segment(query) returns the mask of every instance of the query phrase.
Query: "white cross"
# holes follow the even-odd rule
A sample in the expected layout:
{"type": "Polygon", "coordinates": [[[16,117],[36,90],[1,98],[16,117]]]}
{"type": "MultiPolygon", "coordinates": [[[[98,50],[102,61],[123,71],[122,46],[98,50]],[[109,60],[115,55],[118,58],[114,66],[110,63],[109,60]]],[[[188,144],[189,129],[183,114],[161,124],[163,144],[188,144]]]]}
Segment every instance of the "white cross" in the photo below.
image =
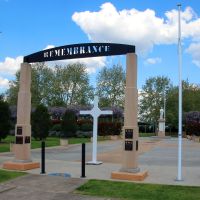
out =
{"type": "Polygon", "coordinates": [[[98,162],[97,159],[97,138],[98,122],[98,118],[100,115],[113,114],[113,111],[101,111],[98,106],[98,102],[99,102],[98,96],[95,96],[94,99],[94,105],[92,109],[91,110],[81,111],[80,112],[81,115],[86,115],[88,114],[92,116],[93,118],[93,148],[92,157],[92,161],[91,161],[86,164],[93,164],[95,165],[100,164],[103,162],[98,162]]]}

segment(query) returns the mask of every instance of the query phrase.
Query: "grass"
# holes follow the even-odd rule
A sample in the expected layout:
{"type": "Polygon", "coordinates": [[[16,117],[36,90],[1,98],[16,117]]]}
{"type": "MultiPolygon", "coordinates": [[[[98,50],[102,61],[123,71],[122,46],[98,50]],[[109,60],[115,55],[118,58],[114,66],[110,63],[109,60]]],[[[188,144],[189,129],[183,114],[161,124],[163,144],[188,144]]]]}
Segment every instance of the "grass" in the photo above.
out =
{"type": "MultiPolygon", "coordinates": [[[[0,152],[9,152],[10,150],[10,143],[14,142],[15,137],[13,136],[7,136],[5,140],[2,140],[2,143],[0,143],[0,152]]],[[[46,147],[58,146],[60,145],[60,141],[59,138],[55,137],[48,137],[46,140],[46,147]]],[[[38,141],[33,138],[32,137],[31,146],[32,149],[39,148],[41,147],[41,141],[38,141]]]]}
{"type": "Polygon", "coordinates": [[[75,192],[86,195],[97,196],[102,197],[113,198],[129,200],[184,200],[194,200],[199,199],[200,195],[200,187],[180,186],[165,185],[151,184],[132,183],[122,182],[118,182],[98,180],[89,180],[87,183],[78,188],[75,192]]]}
{"type": "MultiPolygon", "coordinates": [[[[13,136],[7,136],[6,139],[2,140],[2,143],[0,143],[0,153],[3,152],[9,152],[10,150],[10,143],[14,141],[15,137],[13,136]]],[[[48,147],[59,146],[60,144],[60,138],[58,137],[48,137],[46,140],[45,144],[47,148],[48,147]]],[[[69,144],[77,144],[86,143],[90,142],[90,138],[68,138],[69,144]]],[[[33,149],[40,148],[41,146],[41,141],[38,141],[33,138],[32,139],[31,144],[31,148],[33,149]]],[[[108,140],[108,137],[98,136],[98,141],[101,141],[108,140]]]]}
{"type": "Polygon", "coordinates": [[[90,138],[68,138],[69,145],[70,144],[75,144],[86,143],[90,142],[90,138]]]}
{"type": "Polygon", "coordinates": [[[16,178],[20,176],[26,175],[28,173],[20,172],[11,171],[1,170],[0,168],[0,183],[3,182],[16,178]]]}

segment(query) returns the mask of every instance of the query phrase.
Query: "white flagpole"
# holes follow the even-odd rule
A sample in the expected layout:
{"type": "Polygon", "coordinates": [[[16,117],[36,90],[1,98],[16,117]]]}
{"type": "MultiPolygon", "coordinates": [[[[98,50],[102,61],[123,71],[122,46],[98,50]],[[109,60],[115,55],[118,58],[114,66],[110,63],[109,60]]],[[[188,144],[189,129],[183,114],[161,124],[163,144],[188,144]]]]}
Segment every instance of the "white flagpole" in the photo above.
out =
{"type": "Polygon", "coordinates": [[[178,6],[178,57],[179,75],[179,120],[178,137],[178,172],[177,181],[181,181],[182,179],[182,57],[181,40],[181,4],[176,5],[178,6]]]}

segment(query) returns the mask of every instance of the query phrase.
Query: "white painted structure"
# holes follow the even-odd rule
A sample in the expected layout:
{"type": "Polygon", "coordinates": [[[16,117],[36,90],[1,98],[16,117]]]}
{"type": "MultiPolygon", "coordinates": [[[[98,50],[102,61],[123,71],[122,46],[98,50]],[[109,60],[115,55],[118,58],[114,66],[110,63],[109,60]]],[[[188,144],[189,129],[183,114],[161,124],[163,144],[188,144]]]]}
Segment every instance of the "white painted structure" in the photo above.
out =
{"type": "Polygon", "coordinates": [[[179,77],[179,110],[178,114],[179,118],[178,123],[179,126],[178,131],[178,170],[177,181],[181,181],[183,180],[182,177],[182,54],[181,37],[181,4],[176,5],[178,6],[178,59],[179,77]]]}
{"type": "Polygon", "coordinates": [[[164,115],[164,111],[161,107],[160,112],[160,119],[158,120],[159,124],[159,128],[158,135],[160,137],[165,137],[165,122],[164,115]]]}
{"type": "Polygon", "coordinates": [[[98,96],[95,96],[94,101],[94,105],[92,109],[93,110],[80,111],[80,114],[83,115],[88,115],[88,114],[92,116],[93,118],[93,148],[92,157],[92,161],[88,162],[87,163],[87,164],[91,164],[96,165],[103,163],[99,161],[97,161],[97,138],[98,122],[98,117],[101,115],[108,115],[113,114],[113,111],[101,111],[98,106],[98,102],[99,102],[98,96]]]}

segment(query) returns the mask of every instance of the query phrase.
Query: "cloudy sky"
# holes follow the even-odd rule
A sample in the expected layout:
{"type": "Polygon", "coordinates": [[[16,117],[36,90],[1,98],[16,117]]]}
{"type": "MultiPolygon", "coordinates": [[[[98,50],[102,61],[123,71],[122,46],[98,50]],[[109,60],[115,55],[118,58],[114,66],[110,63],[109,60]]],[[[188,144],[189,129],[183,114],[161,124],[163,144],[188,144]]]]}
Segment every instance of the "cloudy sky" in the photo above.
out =
{"type": "MultiPolygon", "coordinates": [[[[111,42],[129,44],[135,45],[138,56],[138,87],[141,88],[147,78],[154,76],[161,75],[167,76],[172,80],[173,84],[178,84],[178,66],[177,49],[178,23],[177,2],[174,0],[163,1],[153,0],[117,0],[108,1],[98,0],[87,0],[83,1],[79,0],[59,0],[55,1],[43,0],[0,0],[0,41],[0,92],[4,92],[8,87],[9,80],[15,79],[14,73],[18,70],[24,56],[41,50],[46,48],[71,44],[93,42],[111,42]]],[[[187,79],[192,83],[200,84],[200,6],[198,0],[181,0],[182,12],[181,14],[183,58],[183,79],[187,79]]],[[[87,71],[89,72],[92,84],[95,84],[95,76],[102,67],[120,63],[125,64],[125,56],[118,56],[116,57],[104,57],[81,59],[81,61],[87,65],[87,71]]],[[[76,60],[65,61],[68,62],[75,62],[76,60]]]]}

